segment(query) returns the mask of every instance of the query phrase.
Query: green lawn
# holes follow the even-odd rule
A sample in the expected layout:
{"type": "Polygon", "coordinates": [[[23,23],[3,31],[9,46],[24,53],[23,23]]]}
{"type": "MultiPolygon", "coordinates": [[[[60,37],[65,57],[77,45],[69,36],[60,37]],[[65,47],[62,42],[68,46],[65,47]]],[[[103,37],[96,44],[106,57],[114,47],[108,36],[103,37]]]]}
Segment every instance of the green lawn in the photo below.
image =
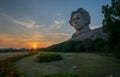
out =
{"type": "MultiPolygon", "coordinates": [[[[63,58],[63,60],[51,62],[45,63],[38,63],[36,60],[36,56],[39,55],[39,54],[32,56],[16,61],[14,64],[17,70],[22,73],[23,77],[41,77],[41,75],[48,74],[78,74],[79,76],[80,77],[110,77],[108,76],[113,75],[113,77],[120,77],[120,62],[116,59],[112,57],[101,56],[97,54],[93,53],[59,53],[57,54],[61,54],[63,58]],[[73,70],[72,66],[76,66],[76,69],[73,70]]],[[[45,52],[43,53],[48,53],[49,52],[45,52]]],[[[68,77],[70,76],[65,76],[68,77]]],[[[42,53],[44,52],[40,52],[42,53]]]]}

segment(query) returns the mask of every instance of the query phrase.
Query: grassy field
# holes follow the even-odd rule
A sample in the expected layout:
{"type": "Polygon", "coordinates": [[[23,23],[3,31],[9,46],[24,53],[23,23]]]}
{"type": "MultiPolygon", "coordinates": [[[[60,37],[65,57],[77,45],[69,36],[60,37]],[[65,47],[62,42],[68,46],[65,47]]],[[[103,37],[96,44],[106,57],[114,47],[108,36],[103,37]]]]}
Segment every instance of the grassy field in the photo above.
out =
{"type": "MultiPolygon", "coordinates": [[[[39,77],[44,74],[58,74],[56,73],[63,74],[78,74],[79,76],[80,77],[109,77],[111,75],[114,77],[120,77],[120,64],[119,60],[116,59],[112,57],[101,56],[97,54],[93,53],[59,53],[57,54],[61,54],[63,58],[63,60],[59,61],[50,62],[46,63],[38,63],[36,60],[36,56],[38,56],[38,54],[33,56],[27,57],[23,59],[16,61],[14,64],[17,70],[22,73],[23,77],[39,77]],[[75,70],[74,68],[73,70],[73,66],[76,66],[75,70]]],[[[47,51],[46,53],[48,53],[47,51]]]]}
{"type": "Polygon", "coordinates": [[[27,54],[29,52],[8,52],[2,53],[1,51],[0,56],[0,60],[7,59],[5,58],[13,57],[19,55],[27,54]]]}

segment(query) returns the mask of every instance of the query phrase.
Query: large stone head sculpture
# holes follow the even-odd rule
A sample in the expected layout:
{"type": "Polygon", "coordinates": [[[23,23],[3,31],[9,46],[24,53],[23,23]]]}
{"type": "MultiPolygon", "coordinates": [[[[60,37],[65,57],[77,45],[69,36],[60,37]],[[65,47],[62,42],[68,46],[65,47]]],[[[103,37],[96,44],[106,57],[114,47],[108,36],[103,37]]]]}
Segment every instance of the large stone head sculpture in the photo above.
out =
{"type": "Polygon", "coordinates": [[[70,23],[72,27],[74,27],[77,31],[80,30],[86,26],[88,26],[90,23],[90,16],[88,12],[82,8],[81,8],[77,9],[77,10],[72,12],[71,15],[69,23],[70,23]]]}

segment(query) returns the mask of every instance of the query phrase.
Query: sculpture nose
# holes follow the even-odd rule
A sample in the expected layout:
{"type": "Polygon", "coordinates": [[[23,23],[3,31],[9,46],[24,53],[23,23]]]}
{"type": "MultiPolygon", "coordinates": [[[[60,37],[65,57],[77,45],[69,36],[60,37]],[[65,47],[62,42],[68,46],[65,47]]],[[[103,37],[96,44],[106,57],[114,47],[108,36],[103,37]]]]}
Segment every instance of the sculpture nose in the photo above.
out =
{"type": "Polygon", "coordinates": [[[77,23],[78,22],[73,23],[76,25],[77,23]]]}
{"type": "Polygon", "coordinates": [[[75,19],[74,24],[77,24],[77,20],[76,21],[75,19]]]}

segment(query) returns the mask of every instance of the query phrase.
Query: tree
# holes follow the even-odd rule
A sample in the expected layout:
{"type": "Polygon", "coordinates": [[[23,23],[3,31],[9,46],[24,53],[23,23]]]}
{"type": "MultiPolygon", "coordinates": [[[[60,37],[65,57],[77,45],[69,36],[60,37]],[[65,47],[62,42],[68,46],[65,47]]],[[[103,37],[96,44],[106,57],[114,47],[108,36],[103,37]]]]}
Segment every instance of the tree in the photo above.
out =
{"type": "Polygon", "coordinates": [[[75,48],[75,44],[76,42],[72,40],[68,41],[67,41],[63,43],[62,53],[63,52],[72,52],[70,51],[74,52],[75,48]]]}
{"type": "Polygon", "coordinates": [[[75,51],[77,52],[81,52],[85,51],[83,47],[81,45],[82,41],[77,41],[75,45],[75,51]]]}
{"type": "Polygon", "coordinates": [[[83,49],[84,47],[86,51],[91,51],[93,48],[93,41],[91,39],[87,38],[85,39],[81,42],[81,46],[83,49]]]}
{"type": "Polygon", "coordinates": [[[99,38],[98,38],[93,41],[94,49],[94,50],[98,52],[99,50],[100,52],[100,48],[105,44],[103,39],[99,38]]]}
{"type": "Polygon", "coordinates": [[[111,6],[108,5],[102,6],[102,12],[104,15],[104,19],[102,23],[103,25],[103,30],[107,35],[109,41],[114,45],[118,43],[120,43],[120,0],[112,0],[111,2],[111,6]]]}

